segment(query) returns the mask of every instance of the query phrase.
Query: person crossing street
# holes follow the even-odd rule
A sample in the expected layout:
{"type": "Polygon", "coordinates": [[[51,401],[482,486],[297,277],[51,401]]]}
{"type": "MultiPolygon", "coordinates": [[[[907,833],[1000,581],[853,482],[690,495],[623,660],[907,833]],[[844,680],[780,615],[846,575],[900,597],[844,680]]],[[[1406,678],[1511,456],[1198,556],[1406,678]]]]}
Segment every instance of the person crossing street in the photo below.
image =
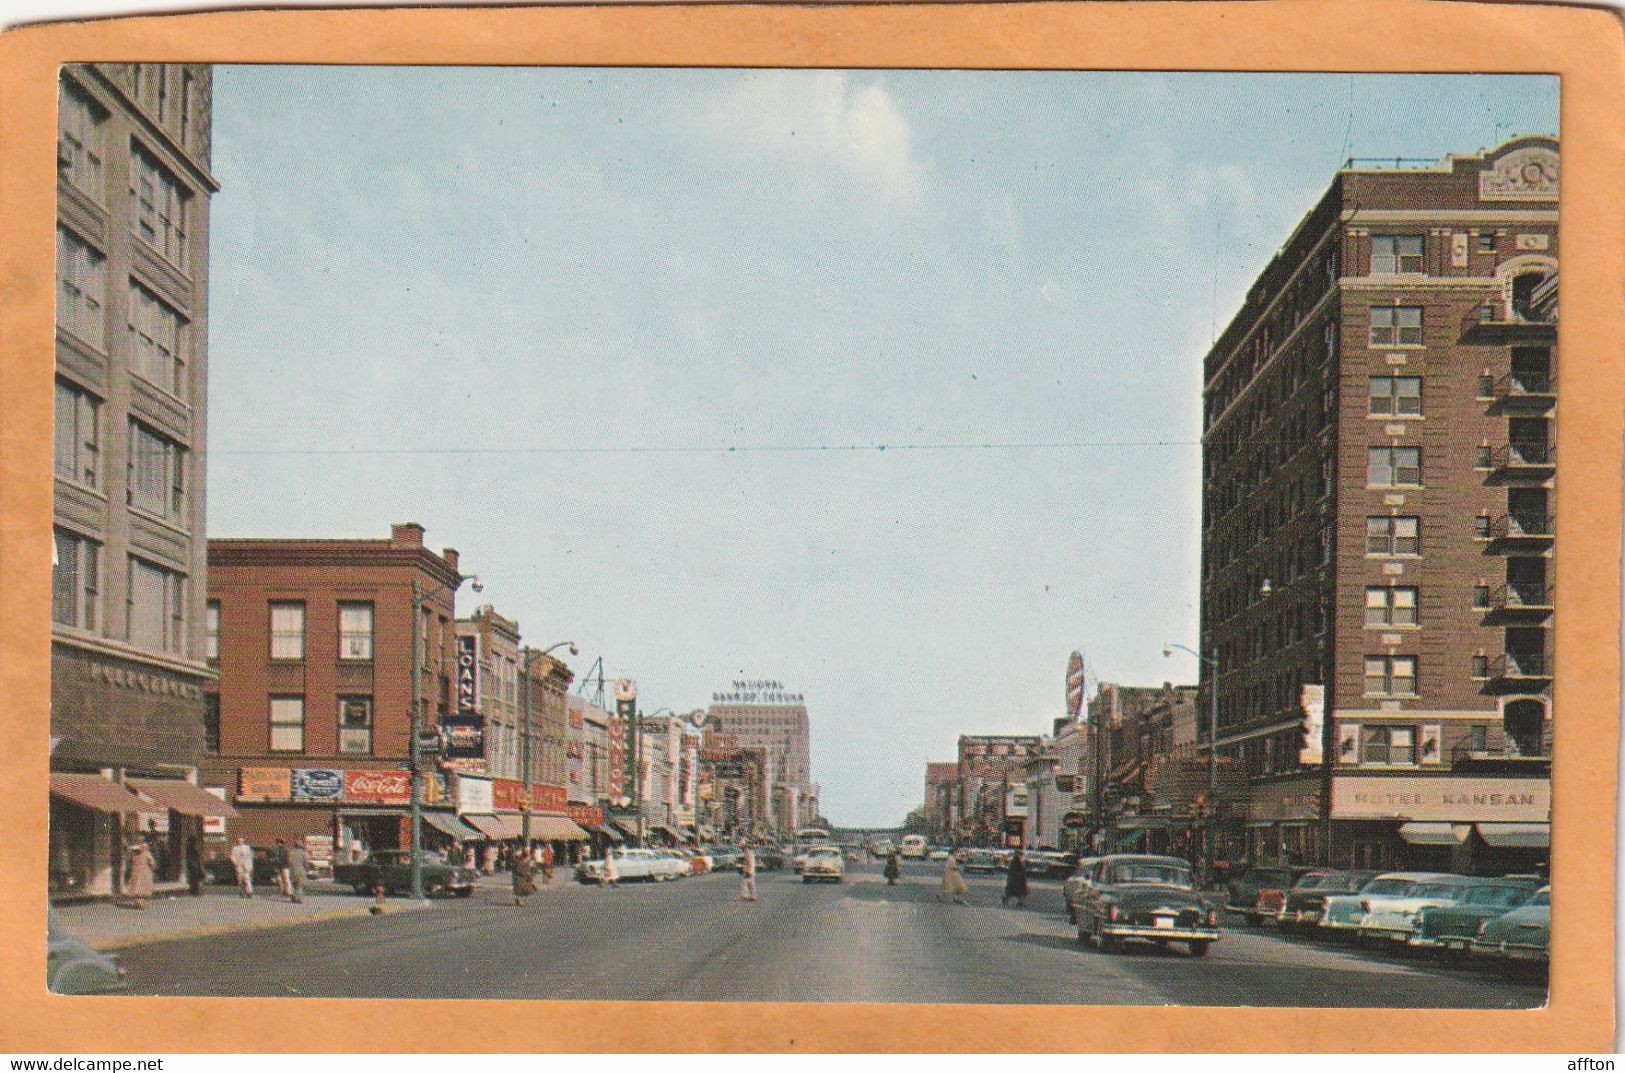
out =
{"type": "Polygon", "coordinates": [[[756,873],[757,866],[754,849],[748,846],[744,850],[740,865],[741,883],[741,900],[757,902],[756,873]]]}

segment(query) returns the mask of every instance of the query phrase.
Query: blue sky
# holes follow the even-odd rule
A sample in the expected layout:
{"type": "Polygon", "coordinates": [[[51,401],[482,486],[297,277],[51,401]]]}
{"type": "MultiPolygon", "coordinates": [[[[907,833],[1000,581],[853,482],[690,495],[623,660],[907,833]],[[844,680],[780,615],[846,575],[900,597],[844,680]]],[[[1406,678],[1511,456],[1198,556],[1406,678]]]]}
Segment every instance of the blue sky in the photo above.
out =
{"type": "Polygon", "coordinates": [[[1041,732],[1061,710],[1065,658],[1080,647],[1100,677],[1133,684],[1195,679],[1194,659],[1163,660],[1163,640],[1196,641],[1200,358],[1255,276],[1349,156],[1442,157],[1557,128],[1558,81],[1545,77],[316,68],[216,68],[210,304],[209,532],[215,536],[384,536],[391,521],[418,520],[486,583],[480,601],[518,618],[532,643],[579,642],[578,673],[601,654],[609,672],[638,678],[645,707],[698,708],[734,677],[772,677],[807,696],[824,811],[839,824],[894,824],[921,799],[925,760],[950,758],[960,732],[1041,732]]]}

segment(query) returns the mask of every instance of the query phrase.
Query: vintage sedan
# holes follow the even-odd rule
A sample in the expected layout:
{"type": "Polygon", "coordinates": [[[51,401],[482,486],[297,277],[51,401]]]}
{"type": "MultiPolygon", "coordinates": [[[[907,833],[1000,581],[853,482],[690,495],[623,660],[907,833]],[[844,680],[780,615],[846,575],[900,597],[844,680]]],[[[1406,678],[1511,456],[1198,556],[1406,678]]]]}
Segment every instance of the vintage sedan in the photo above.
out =
{"type": "MultiPolygon", "coordinates": [[[[614,865],[617,881],[649,880],[658,882],[681,878],[690,873],[691,864],[665,852],[644,848],[612,848],[608,854],[614,865]]],[[[576,879],[583,884],[608,882],[604,859],[582,861],[576,868],[576,879]]]]}
{"type": "Polygon", "coordinates": [[[826,847],[814,847],[807,852],[806,861],[802,869],[802,879],[804,883],[811,883],[815,881],[831,881],[837,883],[845,882],[845,857],[839,847],[828,846],[826,847]]]}
{"type": "Polygon", "coordinates": [[[1528,902],[1540,886],[1540,880],[1531,878],[1508,877],[1500,879],[1486,879],[1473,886],[1453,905],[1424,908],[1417,916],[1414,929],[1408,941],[1410,947],[1435,951],[1446,961],[1468,952],[1482,924],[1528,902]]]}
{"type": "MultiPolygon", "coordinates": [[[[336,866],[333,872],[333,882],[352,888],[357,894],[370,895],[380,886],[389,893],[410,894],[412,890],[412,858],[410,850],[374,850],[364,861],[336,866]]],[[[478,872],[460,865],[447,864],[424,853],[420,865],[422,891],[429,899],[448,896],[469,897],[479,879],[478,872]]]]}
{"type": "Polygon", "coordinates": [[[1357,934],[1361,941],[1378,940],[1407,943],[1414,932],[1418,915],[1426,908],[1455,905],[1479,881],[1473,878],[1459,875],[1421,883],[1407,896],[1388,899],[1373,904],[1362,920],[1357,934]]]}
{"type": "Polygon", "coordinates": [[[1000,863],[998,850],[978,849],[962,849],[956,854],[964,871],[968,873],[973,872],[985,872],[990,873],[1004,871],[1004,866],[1000,863]]]}
{"type": "Polygon", "coordinates": [[[1063,898],[1069,923],[1078,924],[1077,910],[1092,883],[1101,857],[1088,857],[1079,861],[1076,869],[1063,882],[1063,898]]]}
{"type": "Polygon", "coordinates": [[[1273,920],[1275,911],[1284,899],[1284,894],[1308,868],[1290,866],[1256,865],[1247,869],[1241,876],[1226,883],[1226,910],[1243,915],[1249,925],[1258,926],[1267,917],[1273,920]],[[1267,908],[1259,906],[1260,893],[1267,890],[1283,892],[1279,900],[1274,900],[1267,908]]]}
{"type": "Polygon", "coordinates": [[[1220,937],[1216,910],[1207,904],[1195,890],[1189,863],[1179,858],[1143,855],[1113,855],[1100,858],[1092,885],[1077,911],[1077,933],[1080,944],[1091,941],[1104,953],[1115,952],[1126,939],[1146,940],[1164,946],[1170,942],[1184,942],[1193,957],[1204,957],[1211,943],[1220,937]]]}
{"type": "Polygon", "coordinates": [[[98,952],[85,943],[64,931],[58,923],[53,910],[48,912],[46,981],[48,990],[54,994],[73,995],[104,994],[125,990],[125,971],[117,955],[98,952]]]}
{"type": "Polygon", "coordinates": [[[1510,974],[1522,968],[1545,968],[1549,963],[1550,927],[1550,885],[1541,888],[1523,905],[1485,922],[1472,942],[1471,949],[1474,955],[1499,960],[1503,973],[1510,974]]]}
{"type": "Polygon", "coordinates": [[[1408,898],[1424,883],[1454,881],[1462,877],[1444,873],[1419,872],[1390,872],[1379,875],[1356,894],[1327,896],[1318,926],[1323,937],[1354,937],[1359,934],[1363,920],[1374,908],[1387,902],[1408,898]]]}
{"type": "Polygon", "coordinates": [[[1356,894],[1379,875],[1376,871],[1360,870],[1356,871],[1316,871],[1307,873],[1287,892],[1283,903],[1276,914],[1277,927],[1284,932],[1305,932],[1313,928],[1321,919],[1326,901],[1330,896],[1356,894]]]}

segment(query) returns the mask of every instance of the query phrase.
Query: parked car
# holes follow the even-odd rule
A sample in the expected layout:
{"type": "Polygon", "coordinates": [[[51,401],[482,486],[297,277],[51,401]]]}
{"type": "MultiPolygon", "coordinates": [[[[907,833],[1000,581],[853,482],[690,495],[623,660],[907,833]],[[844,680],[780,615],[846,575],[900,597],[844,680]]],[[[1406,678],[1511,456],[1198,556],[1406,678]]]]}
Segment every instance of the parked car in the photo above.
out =
{"type": "Polygon", "coordinates": [[[932,861],[941,861],[945,860],[949,857],[951,852],[947,847],[935,846],[928,849],[928,859],[932,861]]]}
{"type": "Polygon", "coordinates": [[[1327,873],[1328,869],[1295,868],[1291,868],[1292,882],[1286,886],[1260,885],[1255,901],[1254,913],[1248,922],[1256,926],[1266,921],[1275,923],[1279,914],[1284,907],[1288,893],[1303,879],[1308,876],[1327,873]]]}
{"type": "Polygon", "coordinates": [[[1454,875],[1446,878],[1419,883],[1408,896],[1393,898],[1373,903],[1361,921],[1358,934],[1361,941],[1383,940],[1407,944],[1414,932],[1420,913],[1429,907],[1445,907],[1453,905],[1480,881],[1471,877],[1454,875]]]}
{"type": "Polygon", "coordinates": [[[1063,881],[1063,898],[1069,923],[1078,924],[1077,908],[1091,884],[1100,859],[1096,857],[1089,857],[1079,861],[1072,874],[1063,881]]]}
{"type": "Polygon", "coordinates": [[[55,994],[72,995],[103,994],[125,990],[125,969],[116,955],[98,952],[62,929],[53,912],[48,911],[48,919],[46,981],[48,990],[55,994]]]}
{"type": "Polygon", "coordinates": [[[1391,872],[1381,874],[1356,893],[1328,896],[1325,900],[1321,918],[1317,926],[1322,936],[1333,938],[1340,936],[1358,936],[1364,918],[1375,908],[1387,902],[1407,899],[1424,883],[1447,881],[1458,877],[1445,873],[1419,872],[1391,872]]]}
{"type": "Polygon", "coordinates": [[[784,854],[779,848],[772,846],[762,846],[755,850],[758,871],[776,871],[782,869],[786,863],[784,854]]]}
{"type": "Polygon", "coordinates": [[[1023,856],[1029,878],[1064,878],[1070,876],[1077,866],[1077,855],[1050,850],[1032,850],[1024,852],[1023,856]]]}
{"type": "Polygon", "coordinates": [[[962,867],[965,872],[999,872],[1004,870],[1004,865],[1000,861],[998,851],[978,848],[959,850],[958,855],[962,867]]]}
{"type": "Polygon", "coordinates": [[[1546,968],[1549,964],[1550,924],[1550,886],[1543,886],[1522,905],[1483,923],[1470,946],[1474,956],[1496,959],[1505,975],[1511,975],[1524,967],[1546,968]]]}
{"type": "Polygon", "coordinates": [[[845,874],[845,864],[844,855],[838,847],[815,847],[808,851],[806,862],[802,870],[803,883],[810,883],[816,881],[832,881],[838,883],[844,882],[845,874]]]}
{"type": "MultiPolygon", "coordinates": [[[[1266,889],[1285,891],[1293,886],[1297,878],[1309,869],[1289,866],[1267,865],[1254,865],[1226,883],[1225,909],[1243,915],[1249,925],[1258,926],[1265,915],[1258,905],[1259,893],[1266,889]]],[[[1273,909],[1269,912],[1273,918],[1273,909]]]]}
{"type": "MultiPolygon", "coordinates": [[[[235,865],[226,857],[216,857],[205,861],[204,868],[206,874],[211,882],[222,885],[236,885],[235,865]]],[[[253,881],[256,885],[263,884],[275,884],[278,870],[273,864],[265,850],[255,848],[253,862],[253,881]]]]}
{"type": "MultiPolygon", "coordinates": [[[[659,882],[682,878],[691,872],[691,865],[669,852],[645,848],[623,847],[609,849],[609,855],[614,863],[618,881],[646,880],[659,882]]],[[[576,868],[576,879],[583,884],[605,882],[607,878],[604,859],[594,859],[579,863],[576,868]]]]}
{"type": "MultiPolygon", "coordinates": [[[[410,850],[375,850],[362,862],[334,866],[333,881],[350,887],[358,894],[371,895],[376,887],[383,886],[388,893],[410,894],[412,889],[410,850]]],[[[478,879],[478,872],[458,865],[447,864],[425,855],[421,867],[423,893],[432,899],[451,894],[460,897],[470,896],[478,879]]],[[[256,855],[256,874],[258,869],[258,859],[256,855]]]]}
{"type": "Polygon", "coordinates": [[[1097,865],[1095,877],[1078,908],[1077,932],[1079,943],[1093,941],[1103,954],[1115,952],[1126,939],[1147,940],[1162,946],[1174,941],[1186,943],[1192,957],[1202,957],[1220,936],[1216,911],[1196,892],[1189,864],[1180,858],[1127,854],[1103,856],[1097,865]]]}
{"type": "Polygon", "coordinates": [[[1308,933],[1318,924],[1323,914],[1326,899],[1331,896],[1357,893],[1378,876],[1379,872],[1367,870],[1349,871],[1313,871],[1301,876],[1289,891],[1276,915],[1277,927],[1284,932],[1308,933]]]}
{"type": "Polygon", "coordinates": [[[711,854],[711,871],[737,871],[742,867],[743,857],[743,851],[740,847],[728,846],[717,847],[711,854]]]}
{"type": "Polygon", "coordinates": [[[1411,947],[1436,951],[1443,960],[1452,960],[1468,952],[1482,924],[1526,903],[1534,896],[1540,885],[1539,879],[1509,878],[1483,880],[1471,888],[1453,905],[1424,908],[1417,916],[1414,929],[1408,941],[1411,947]]]}

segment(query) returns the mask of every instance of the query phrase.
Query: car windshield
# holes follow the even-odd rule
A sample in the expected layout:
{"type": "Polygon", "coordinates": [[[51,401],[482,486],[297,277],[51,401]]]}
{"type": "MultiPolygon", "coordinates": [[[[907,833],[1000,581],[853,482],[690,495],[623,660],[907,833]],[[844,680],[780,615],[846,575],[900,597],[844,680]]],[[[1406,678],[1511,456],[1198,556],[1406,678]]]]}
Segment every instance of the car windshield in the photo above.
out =
{"type": "Polygon", "coordinates": [[[1317,890],[1326,889],[1334,884],[1336,877],[1323,874],[1311,873],[1300,878],[1292,889],[1299,890],[1317,890]]]}
{"type": "Polygon", "coordinates": [[[1462,889],[1460,884],[1433,883],[1421,885],[1418,890],[1414,892],[1418,897],[1431,898],[1441,898],[1454,899],[1460,896],[1462,889]]]}
{"type": "Polygon", "coordinates": [[[1388,896],[1403,895],[1411,893],[1417,885],[1411,881],[1400,879],[1378,879],[1365,888],[1362,893],[1373,895],[1383,895],[1388,896]]]}
{"type": "Polygon", "coordinates": [[[1121,884],[1144,883],[1189,887],[1191,883],[1191,875],[1188,869],[1150,862],[1130,862],[1114,865],[1109,875],[1110,881],[1121,884]]]}
{"type": "Polygon", "coordinates": [[[810,851],[809,857],[840,857],[840,851],[832,848],[821,848],[810,851]]]}
{"type": "Polygon", "coordinates": [[[1260,869],[1253,872],[1250,877],[1261,887],[1282,887],[1291,885],[1291,873],[1285,870],[1267,869],[1260,869]]]}
{"type": "Polygon", "coordinates": [[[1512,908],[1522,903],[1528,895],[1527,888],[1502,886],[1486,886],[1471,890],[1463,900],[1465,904],[1498,908],[1512,908]]]}

